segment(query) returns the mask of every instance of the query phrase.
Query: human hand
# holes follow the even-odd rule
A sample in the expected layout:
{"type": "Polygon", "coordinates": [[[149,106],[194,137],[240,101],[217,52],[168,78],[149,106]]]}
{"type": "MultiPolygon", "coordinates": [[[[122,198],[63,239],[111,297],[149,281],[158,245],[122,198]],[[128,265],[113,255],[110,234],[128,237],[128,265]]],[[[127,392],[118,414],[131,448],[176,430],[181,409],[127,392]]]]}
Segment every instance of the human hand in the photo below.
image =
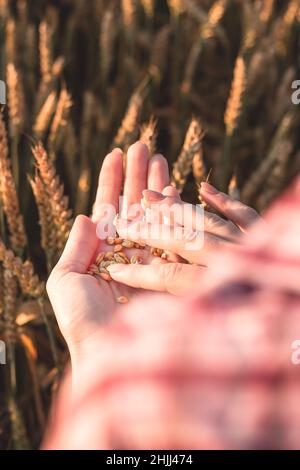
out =
{"type": "Polygon", "coordinates": [[[203,216],[197,213],[196,207],[183,202],[175,188],[168,186],[161,193],[150,191],[143,191],[143,205],[146,210],[150,210],[150,221],[127,224],[120,220],[116,221],[119,234],[133,240],[143,242],[150,246],[154,246],[175,253],[182,258],[182,262],[163,264],[159,266],[113,266],[108,269],[112,278],[129,286],[179,294],[183,293],[193,285],[193,280],[203,272],[203,266],[209,264],[209,257],[211,252],[242,242],[242,234],[246,234],[252,224],[260,219],[255,210],[231,198],[227,195],[218,191],[208,183],[202,183],[201,190],[201,195],[204,201],[227,218],[227,220],[213,213],[205,212],[203,216]],[[172,220],[168,220],[169,226],[163,223],[165,217],[170,215],[169,207],[177,207],[172,213],[172,220]]]}
{"type": "MultiPolygon", "coordinates": [[[[117,297],[131,297],[137,290],[114,282],[100,281],[86,273],[88,268],[95,259],[99,252],[110,251],[111,247],[97,237],[96,230],[97,224],[101,219],[107,205],[111,205],[117,214],[119,210],[119,198],[123,184],[123,155],[119,149],[115,149],[106,158],[101,169],[97,194],[91,219],[84,216],[77,217],[64,251],[58,263],[50,275],[47,285],[48,294],[54,309],[60,328],[70,350],[72,363],[76,364],[81,357],[90,353],[93,348],[97,330],[107,323],[113,314],[117,297]]],[[[148,188],[160,192],[168,182],[169,178],[167,162],[162,156],[158,155],[149,160],[147,147],[141,143],[137,143],[129,149],[127,156],[127,167],[124,184],[124,194],[129,206],[141,203],[142,191],[148,188]]],[[[142,255],[146,263],[156,263],[162,261],[153,258],[148,250],[143,250],[142,255]]]]}

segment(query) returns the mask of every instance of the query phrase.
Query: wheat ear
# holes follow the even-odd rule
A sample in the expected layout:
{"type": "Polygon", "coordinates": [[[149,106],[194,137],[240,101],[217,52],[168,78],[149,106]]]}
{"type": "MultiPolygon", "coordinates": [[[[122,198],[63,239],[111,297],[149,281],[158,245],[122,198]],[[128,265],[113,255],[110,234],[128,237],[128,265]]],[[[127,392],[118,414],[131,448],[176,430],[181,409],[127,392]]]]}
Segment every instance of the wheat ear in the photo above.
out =
{"type": "Polygon", "coordinates": [[[69,234],[72,223],[71,216],[71,212],[68,206],[68,198],[64,194],[64,189],[57,174],[53,163],[48,156],[46,151],[42,144],[40,143],[33,147],[32,151],[36,162],[38,173],[44,185],[46,193],[51,210],[53,223],[57,233],[56,238],[58,251],[63,249],[69,234]]]}
{"type": "Polygon", "coordinates": [[[148,148],[150,157],[154,155],[156,151],[157,131],[157,122],[155,118],[151,117],[151,119],[146,123],[141,126],[140,136],[139,140],[145,144],[148,148]]]}
{"type": "Polygon", "coordinates": [[[10,161],[8,157],[8,148],[7,135],[3,118],[2,113],[0,113],[0,176],[1,174],[0,183],[0,197],[5,215],[6,216],[11,246],[17,254],[22,254],[23,250],[27,243],[27,239],[25,229],[23,217],[21,214],[15,183],[12,175],[10,161]]]}
{"type": "Polygon", "coordinates": [[[183,191],[187,178],[192,168],[193,160],[196,154],[201,151],[202,145],[203,136],[203,132],[202,127],[199,120],[194,117],[191,122],[187,131],[184,144],[181,152],[177,160],[174,165],[172,177],[172,181],[175,185],[179,192],[183,191]]]}

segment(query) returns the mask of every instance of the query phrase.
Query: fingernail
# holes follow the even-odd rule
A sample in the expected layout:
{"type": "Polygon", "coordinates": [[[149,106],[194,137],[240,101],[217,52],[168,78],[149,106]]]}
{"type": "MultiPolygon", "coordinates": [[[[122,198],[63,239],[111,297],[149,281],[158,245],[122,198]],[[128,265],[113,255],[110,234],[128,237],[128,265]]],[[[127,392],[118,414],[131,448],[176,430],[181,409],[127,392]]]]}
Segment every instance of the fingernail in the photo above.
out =
{"type": "Polygon", "coordinates": [[[202,182],[201,185],[201,189],[202,189],[206,192],[210,194],[217,194],[219,191],[213,186],[206,182],[202,182]]]}
{"type": "Polygon", "coordinates": [[[149,202],[159,202],[166,198],[165,197],[165,196],[158,192],[150,190],[144,190],[143,193],[143,197],[149,202]]]}
{"type": "Polygon", "coordinates": [[[126,270],[126,265],[120,264],[115,264],[108,266],[107,269],[108,270],[110,274],[116,274],[120,273],[124,271],[124,267],[126,270]]]}

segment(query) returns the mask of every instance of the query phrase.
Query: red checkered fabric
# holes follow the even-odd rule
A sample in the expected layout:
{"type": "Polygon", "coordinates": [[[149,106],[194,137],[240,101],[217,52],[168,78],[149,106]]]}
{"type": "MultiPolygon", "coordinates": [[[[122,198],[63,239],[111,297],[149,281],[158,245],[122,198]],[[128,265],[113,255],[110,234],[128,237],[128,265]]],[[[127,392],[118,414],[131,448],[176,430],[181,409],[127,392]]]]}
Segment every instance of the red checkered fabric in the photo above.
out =
{"type": "Polygon", "coordinates": [[[300,340],[298,354],[296,341],[300,339],[300,177],[291,191],[285,194],[266,215],[266,222],[253,229],[245,246],[218,254],[210,269],[200,278],[195,280],[192,294],[180,299],[165,295],[143,296],[120,308],[112,324],[99,334],[99,352],[82,364],[82,382],[74,389],[71,401],[70,378],[66,381],[54,412],[54,418],[44,445],[46,449],[221,449],[284,448],[295,449],[300,447],[300,364],[300,340]]]}

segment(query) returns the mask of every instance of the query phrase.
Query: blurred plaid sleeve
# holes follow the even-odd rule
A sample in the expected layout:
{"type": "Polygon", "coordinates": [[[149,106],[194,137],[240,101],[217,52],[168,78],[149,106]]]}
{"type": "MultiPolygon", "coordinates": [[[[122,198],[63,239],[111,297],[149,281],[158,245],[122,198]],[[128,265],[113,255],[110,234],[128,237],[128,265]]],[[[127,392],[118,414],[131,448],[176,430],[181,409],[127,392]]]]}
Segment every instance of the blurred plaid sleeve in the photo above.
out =
{"type": "Polygon", "coordinates": [[[254,228],[245,246],[218,255],[203,277],[195,280],[194,291],[185,298],[178,299],[163,295],[140,297],[118,311],[114,322],[99,334],[99,352],[82,364],[82,381],[73,391],[71,400],[70,377],[66,379],[54,411],[53,418],[43,448],[76,449],[220,449],[284,448],[295,449],[300,447],[300,408],[298,404],[300,391],[300,338],[300,178],[290,192],[285,194],[272,208],[266,216],[266,223],[254,228]]]}

